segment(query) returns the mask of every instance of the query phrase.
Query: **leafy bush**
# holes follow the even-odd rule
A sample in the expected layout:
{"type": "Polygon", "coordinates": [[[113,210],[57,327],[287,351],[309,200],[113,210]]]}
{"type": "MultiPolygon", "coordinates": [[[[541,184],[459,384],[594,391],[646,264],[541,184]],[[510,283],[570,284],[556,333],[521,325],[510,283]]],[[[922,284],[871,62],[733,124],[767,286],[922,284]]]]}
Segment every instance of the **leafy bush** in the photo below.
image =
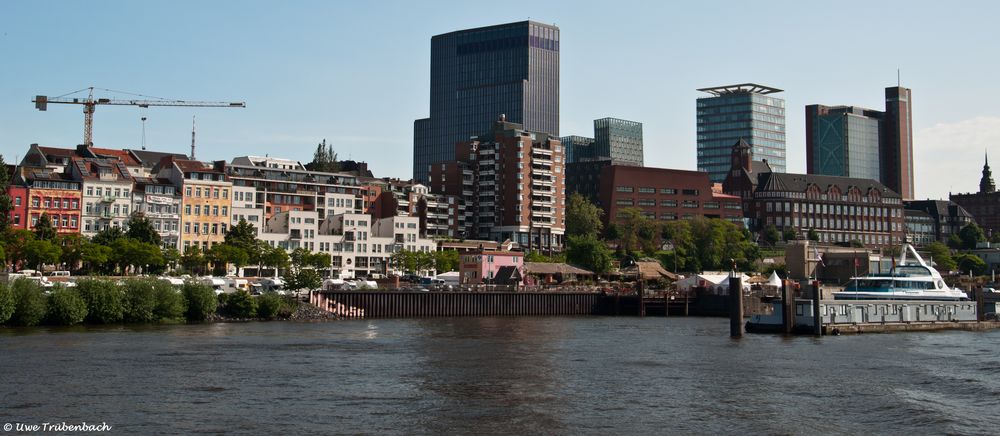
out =
{"type": "Polygon", "coordinates": [[[276,293],[272,292],[267,292],[257,298],[257,316],[261,318],[272,319],[276,317],[283,304],[283,298],[276,293]]]}
{"type": "Polygon", "coordinates": [[[155,304],[153,313],[155,321],[172,321],[180,319],[184,317],[186,309],[186,302],[184,297],[179,290],[169,283],[158,279],[153,285],[153,289],[155,304]]]}
{"type": "Polygon", "coordinates": [[[77,290],[73,288],[66,288],[60,286],[52,292],[48,299],[47,316],[47,321],[54,324],[61,325],[72,325],[80,323],[84,320],[88,313],[87,304],[79,294],[77,290]]]}
{"type": "Polygon", "coordinates": [[[16,300],[15,300],[12,288],[8,283],[0,283],[0,325],[8,321],[12,315],[15,309],[16,300]]]}
{"type": "Polygon", "coordinates": [[[37,282],[25,279],[19,279],[14,282],[12,287],[15,303],[14,310],[10,319],[9,323],[13,325],[30,326],[37,325],[44,317],[46,313],[46,298],[41,287],[37,282]]]}
{"type": "Polygon", "coordinates": [[[225,309],[229,315],[238,318],[254,318],[257,314],[257,300],[246,291],[240,291],[229,295],[226,300],[225,309]]]}
{"type": "Polygon", "coordinates": [[[122,322],[125,310],[124,295],[120,286],[110,280],[90,279],[77,281],[77,289],[80,295],[87,303],[88,312],[86,320],[93,323],[108,324],[122,322]]]}
{"type": "Polygon", "coordinates": [[[155,313],[156,305],[154,286],[155,279],[130,279],[124,281],[122,287],[124,308],[123,317],[124,321],[128,323],[148,323],[157,321],[155,313]]]}
{"type": "Polygon", "coordinates": [[[190,321],[204,321],[209,316],[215,312],[218,306],[218,302],[214,290],[209,286],[192,281],[187,281],[183,286],[182,290],[186,304],[186,318],[190,321]]]}

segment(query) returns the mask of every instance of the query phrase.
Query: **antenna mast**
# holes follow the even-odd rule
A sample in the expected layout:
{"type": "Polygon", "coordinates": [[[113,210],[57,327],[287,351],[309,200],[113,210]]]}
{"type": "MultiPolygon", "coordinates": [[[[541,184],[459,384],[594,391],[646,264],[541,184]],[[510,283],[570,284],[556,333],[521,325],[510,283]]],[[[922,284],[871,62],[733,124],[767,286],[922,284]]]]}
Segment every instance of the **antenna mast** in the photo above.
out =
{"type": "Polygon", "coordinates": [[[192,116],[192,125],[191,146],[191,150],[190,159],[193,160],[195,159],[195,116],[192,116]]]}

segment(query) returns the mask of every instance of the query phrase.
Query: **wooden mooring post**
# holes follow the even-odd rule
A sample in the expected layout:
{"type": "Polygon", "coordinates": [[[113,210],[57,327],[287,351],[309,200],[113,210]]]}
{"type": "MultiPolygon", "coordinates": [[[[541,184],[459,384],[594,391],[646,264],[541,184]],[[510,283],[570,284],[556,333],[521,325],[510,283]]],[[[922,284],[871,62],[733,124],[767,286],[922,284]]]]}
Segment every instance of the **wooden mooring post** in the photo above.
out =
{"type": "Polygon", "coordinates": [[[820,306],[821,302],[821,285],[820,281],[816,280],[813,283],[813,299],[812,303],[813,309],[813,334],[816,336],[822,336],[822,322],[820,306]]]}
{"type": "Polygon", "coordinates": [[[732,272],[729,279],[730,315],[730,329],[731,337],[736,338],[741,338],[744,333],[743,300],[741,278],[732,272]]]}
{"type": "Polygon", "coordinates": [[[984,288],[981,286],[976,286],[974,293],[976,304],[976,319],[980,322],[985,321],[985,301],[984,288]]]}
{"type": "Polygon", "coordinates": [[[783,330],[785,334],[790,334],[793,332],[795,321],[795,306],[794,289],[789,284],[790,280],[786,279],[782,281],[782,296],[783,300],[782,313],[783,330]]]}

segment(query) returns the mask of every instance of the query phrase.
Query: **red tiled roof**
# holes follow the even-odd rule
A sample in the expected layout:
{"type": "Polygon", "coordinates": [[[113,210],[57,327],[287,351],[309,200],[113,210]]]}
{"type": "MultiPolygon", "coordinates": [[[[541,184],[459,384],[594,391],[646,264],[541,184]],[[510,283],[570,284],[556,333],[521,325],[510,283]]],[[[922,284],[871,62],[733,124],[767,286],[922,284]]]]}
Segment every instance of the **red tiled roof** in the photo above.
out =
{"type": "Polygon", "coordinates": [[[200,161],[176,159],[172,160],[183,172],[196,172],[215,173],[222,174],[222,172],[215,169],[212,165],[204,163],[200,161]]]}
{"type": "Polygon", "coordinates": [[[74,149],[69,149],[52,147],[38,146],[39,151],[46,155],[51,155],[65,157],[76,157],[78,152],[74,149]]]}

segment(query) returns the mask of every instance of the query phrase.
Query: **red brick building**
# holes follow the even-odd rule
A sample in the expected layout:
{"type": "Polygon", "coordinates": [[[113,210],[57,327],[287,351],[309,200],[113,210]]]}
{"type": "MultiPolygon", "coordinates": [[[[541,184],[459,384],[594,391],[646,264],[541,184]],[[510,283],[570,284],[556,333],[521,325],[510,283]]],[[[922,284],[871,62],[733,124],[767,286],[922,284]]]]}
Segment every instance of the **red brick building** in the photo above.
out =
{"type": "Polygon", "coordinates": [[[876,180],[843,177],[772,172],[765,162],[752,162],[752,148],[741,139],[734,145],[731,158],[731,168],[723,185],[725,192],[741,198],[751,230],[759,232],[772,225],[780,231],[792,230],[800,239],[808,236],[809,231],[814,231],[822,243],[848,243],[856,240],[869,247],[897,246],[904,241],[906,229],[901,196],[876,180]]]}
{"type": "Polygon", "coordinates": [[[431,164],[429,170],[431,191],[461,197],[465,227],[462,237],[503,241],[509,239],[525,249],[548,250],[561,250],[563,245],[565,200],[565,161],[563,147],[558,139],[545,133],[525,131],[520,124],[506,122],[503,117],[494,124],[492,132],[456,145],[455,160],[431,164]]]}
{"type": "Polygon", "coordinates": [[[627,208],[640,208],[647,218],[666,221],[699,217],[724,219],[742,225],[743,221],[743,213],[739,198],[731,195],[714,193],[708,173],[682,170],[618,165],[609,165],[602,168],[600,180],[600,205],[605,211],[605,225],[618,217],[621,210],[627,208]]]}

